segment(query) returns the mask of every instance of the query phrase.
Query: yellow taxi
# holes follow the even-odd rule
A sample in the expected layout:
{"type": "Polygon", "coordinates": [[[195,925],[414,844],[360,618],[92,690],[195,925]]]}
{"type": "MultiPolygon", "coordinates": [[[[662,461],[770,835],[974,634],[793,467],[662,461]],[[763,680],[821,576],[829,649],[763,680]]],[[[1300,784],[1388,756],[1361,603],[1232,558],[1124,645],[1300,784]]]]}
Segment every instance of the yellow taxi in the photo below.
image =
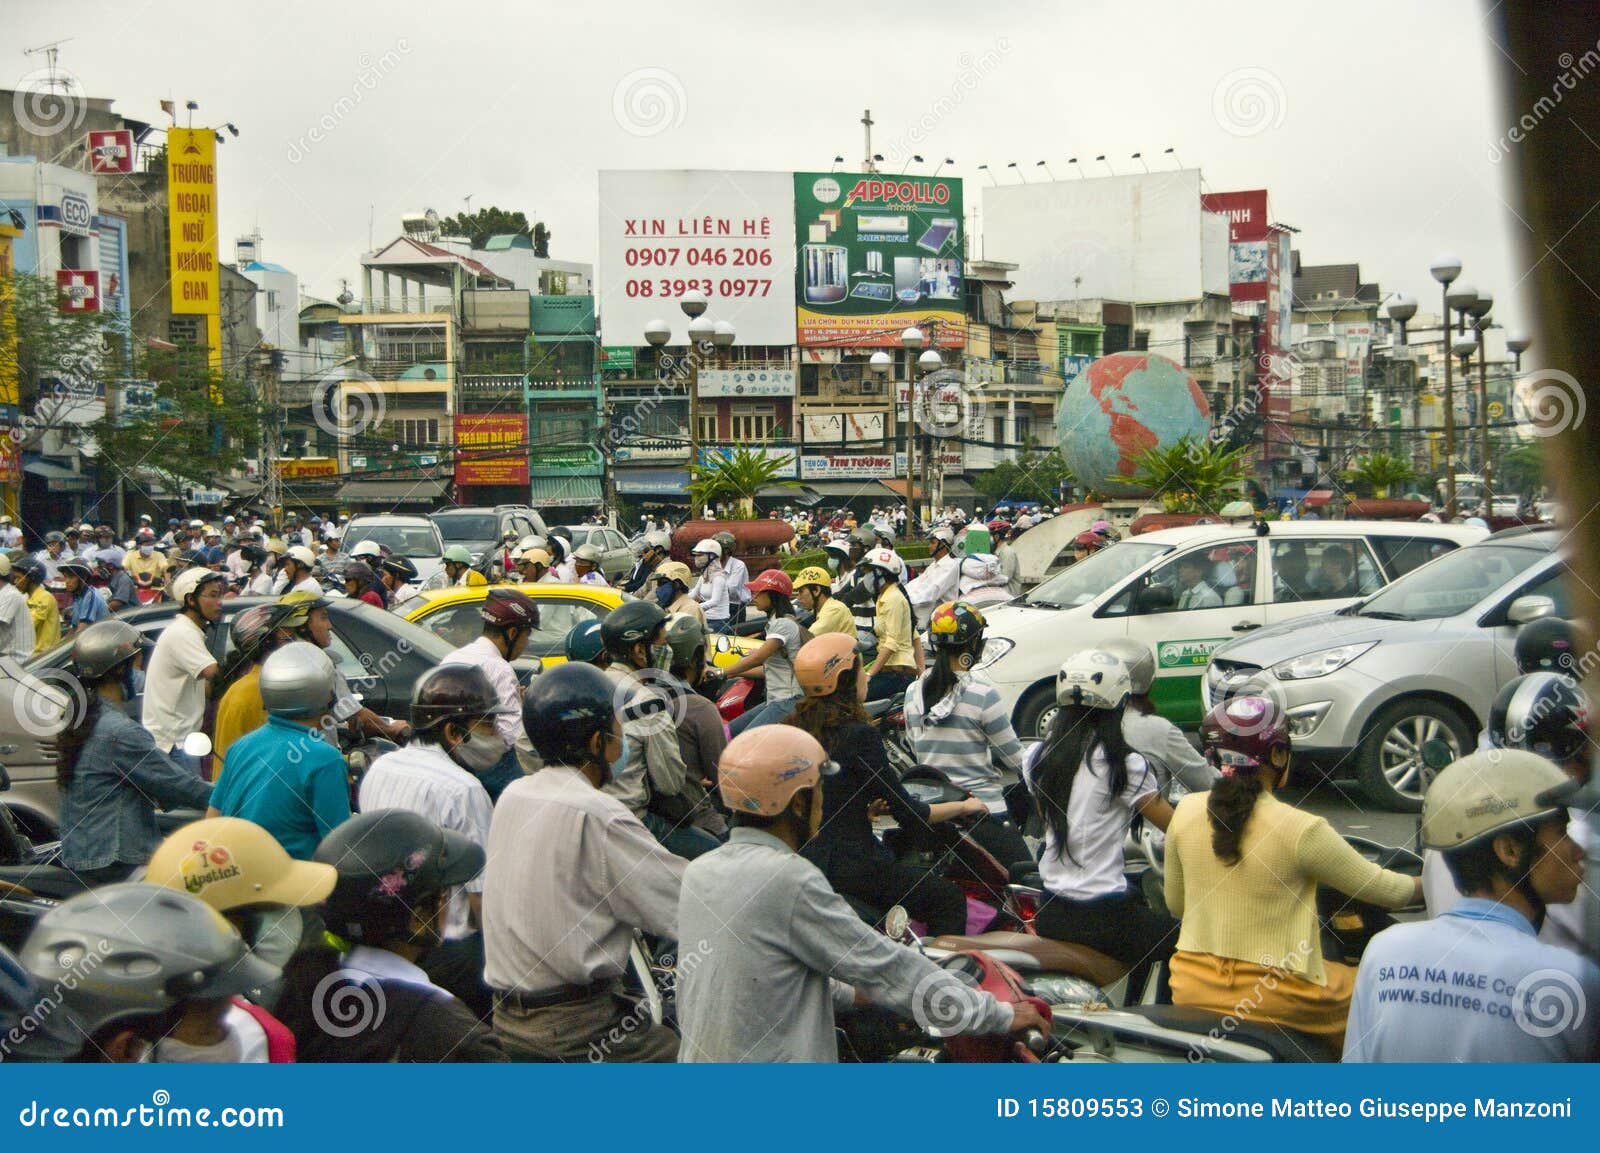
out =
{"type": "MultiPolygon", "coordinates": [[[[507,582],[503,587],[516,588],[534,600],[539,608],[539,623],[523,655],[539,659],[546,668],[564,662],[564,641],[570,629],[588,619],[601,619],[625,601],[634,598],[614,588],[593,585],[507,582]]],[[[491,586],[477,585],[422,591],[400,608],[401,615],[459,648],[481,635],[482,621],[478,611],[491,586]]],[[[732,636],[730,652],[712,652],[714,665],[730,666],[744,654],[760,646],[757,640],[732,636]]]]}

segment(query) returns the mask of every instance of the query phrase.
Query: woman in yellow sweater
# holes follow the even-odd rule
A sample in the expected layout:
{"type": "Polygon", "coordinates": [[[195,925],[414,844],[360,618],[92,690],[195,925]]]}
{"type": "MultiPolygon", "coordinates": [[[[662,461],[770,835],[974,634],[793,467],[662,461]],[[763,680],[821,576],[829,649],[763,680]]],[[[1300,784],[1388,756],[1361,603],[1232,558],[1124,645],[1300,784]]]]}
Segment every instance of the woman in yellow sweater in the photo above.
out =
{"type": "Polygon", "coordinates": [[[1174,1003],[1282,1026],[1326,1038],[1333,1054],[1341,1050],[1356,970],[1322,958],[1316,896],[1319,883],[1387,909],[1420,902],[1421,880],[1383,869],[1359,855],[1325,819],[1278,801],[1272,793],[1288,779],[1290,746],[1287,723],[1277,705],[1263,697],[1239,697],[1213,708],[1201,728],[1207,755],[1222,775],[1210,791],[1182,798],[1167,829],[1165,891],[1170,912],[1183,920],[1169,970],[1174,1003]]]}

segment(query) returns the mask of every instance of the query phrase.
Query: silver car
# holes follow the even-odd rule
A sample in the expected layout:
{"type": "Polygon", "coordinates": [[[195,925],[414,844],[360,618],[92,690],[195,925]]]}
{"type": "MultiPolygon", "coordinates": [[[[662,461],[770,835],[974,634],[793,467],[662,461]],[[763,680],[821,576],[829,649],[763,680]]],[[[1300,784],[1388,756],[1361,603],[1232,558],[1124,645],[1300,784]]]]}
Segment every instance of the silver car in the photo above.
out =
{"type": "Polygon", "coordinates": [[[609,583],[616,584],[631,572],[636,559],[626,539],[618,531],[604,526],[588,525],[568,525],[565,530],[570,533],[574,547],[589,544],[601,551],[600,571],[609,583]]]}
{"type": "Polygon", "coordinates": [[[1516,675],[1514,643],[1517,626],[1545,615],[1569,615],[1565,559],[1557,552],[1558,532],[1543,528],[1509,530],[1442,556],[1338,612],[1300,618],[1221,645],[1212,652],[1203,689],[1206,706],[1240,693],[1259,692],[1274,698],[1287,710],[1296,763],[1310,763],[1330,777],[1354,777],[1375,801],[1397,811],[1419,810],[1426,781],[1421,752],[1426,741],[1442,740],[1457,754],[1471,751],[1498,688],[1516,675]]]}

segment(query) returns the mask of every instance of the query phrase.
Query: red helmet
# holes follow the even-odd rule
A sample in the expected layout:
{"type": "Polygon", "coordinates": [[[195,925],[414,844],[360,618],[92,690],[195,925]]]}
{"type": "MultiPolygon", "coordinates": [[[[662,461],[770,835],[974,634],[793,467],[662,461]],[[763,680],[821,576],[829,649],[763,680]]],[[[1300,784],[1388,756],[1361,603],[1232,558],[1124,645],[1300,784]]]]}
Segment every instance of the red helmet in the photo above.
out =
{"type": "Polygon", "coordinates": [[[480,609],[480,616],[487,624],[505,627],[537,628],[538,623],[538,607],[532,599],[518,590],[505,588],[493,588],[488,593],[480,609]]]}
{"type": "Polygon", "coordinates": [[[1091,531],[1087,531],[1077,534],[1073,541],[1074,547],[1086,548],[1092,551],[1099,549],[1106,543],[1106,538],[1099,534],[1091,531]]]}
{"type": "Polygon", "coordinates": [[[780,569],[767,569],[745,584],[752,594],[763,592],[778,593],[788,598],[793,597],[793,585],[790,577],[780,569]]]}
{"type": "Polygon", "coordinates": [[[1282,708],[1267,696],[1241,695],[1215,705],[1207,714],[1201,725],[1201,738],[1207,760],[1225,773],[1232,767],[1254,768],[1270,763],[1272,751],[1281,748],[1287,752],[1291,746],[1288,721],[1282,708]]]}

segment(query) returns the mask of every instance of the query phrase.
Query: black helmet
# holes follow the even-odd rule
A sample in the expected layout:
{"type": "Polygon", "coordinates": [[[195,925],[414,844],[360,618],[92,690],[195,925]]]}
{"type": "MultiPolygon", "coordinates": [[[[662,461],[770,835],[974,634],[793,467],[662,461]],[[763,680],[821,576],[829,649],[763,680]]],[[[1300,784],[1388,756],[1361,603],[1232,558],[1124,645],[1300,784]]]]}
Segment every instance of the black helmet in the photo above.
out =
{"type": "Polygon", "coordinates": [[[42,563],[36,559],[30,557],[16,562],[13,567],[13,572],[22,576],[27,579],[37,583],[43,583],[47,578],[47,571],[42,563]]]}
{"type": "Polygon", "coordinates": [[[1543,617],[1521,626],[1516,635],[1514,650],[1519,672],[1526,673],[1544,671],[1562,673],[1577,678],[1576,654],[1578,637],[1572,623],[1557,617],[1543,617]]]}
{"type": "Polygon", "coordinates": [[[602,638],[606,649],[616,657],[627,658],[636,644],[648,641],[666,621],[666,615],[659,606],[648,601],[629,601],[612,610],[602,621],[602,638]]]}
{"type": "Polygon", "coordinates": [[[434,730],[451,721],[469,722],[481,717],[511,714],[515,709],[502,703],[492,683],[483,669],[475,665],[447,664],[428,671],[416,683],[411,710],[412,723],[419,733],[434,730]]]}
{"type": "Polygon", "coordinates": [[[274,603],[254,606],[237,614],[231,623],[230,634],[234,645],[241,656],[248,657],[254,654],[275,631],[284,627],[283,623],[295,610],[296,606],[274,603]]]}
{"type": "Polygon", "coordinates": [[[333,933],[350,942],[380,943],[405,934],[413,911],[421,902],[451,886],[469,881],[484,869],[485,849],[460,834],[444,829],[410,810],[382,809],[354,816],[331,831],[319,845],[312,859],[334,867],[338,875],[332,892],[322,906],[324,921],[333,933]]]}
{"type": "MultiPolygon", "coordinates": [[[[607,675],[590,664],[570,662],[557,666],[535,679],[523,696],[523,719],[525,729],[534,748],[546,763],[572,763],[588,755],[588,742],[596,731],[609,731],[616,717],[616,687],[607,675]]],[[[623,611],[625,604],[611,614],[623,611]]]]}
{"type": "Polygon", "coordinates": [[[80,559],[69,560],[58,564],[58,572],[62,575],[71,575],[86,584],[92,580],[93,574],[91,566],[86,562],[80,559]]]}
{"type": "Polygon", "coordinates": [[[1495,747],[1522,749],[1559,762],[1571,759],[1584,749],[1588,740],[1587,701],[1580,688],[1569,677],[1553,672],[1536,672],[1519,676],[1500,689],[1491,706],[1488,724],[1490,741],[1495,747]]]}
{"type": "Polygon", "coordinates": [[[419,573],[414,563],[408,557],[397,555],[392,555],[382,559],[380,566],[384,571],[398,575],[408,581],[416,579],[419,573]]]}

